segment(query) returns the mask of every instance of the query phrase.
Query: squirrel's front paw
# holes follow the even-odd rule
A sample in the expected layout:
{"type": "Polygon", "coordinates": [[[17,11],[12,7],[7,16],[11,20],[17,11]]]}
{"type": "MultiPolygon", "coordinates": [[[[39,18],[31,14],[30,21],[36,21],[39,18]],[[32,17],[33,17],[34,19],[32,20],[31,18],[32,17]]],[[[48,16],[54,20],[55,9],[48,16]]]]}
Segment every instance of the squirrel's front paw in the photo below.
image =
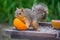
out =
{"type": "Polygon", "coordinates": [[[36,31],[40,31],[39,27],[37,30],[36,28],[36,31]]]}
{"type": "Polygon", "coordinates": [[[40,31],[40,29],[37,29],[37,31],[40,31]]]}
{"type": "Polygon", "coordinates": [[[40,31],[40,29],[39,29],[35,29],[33,30],[40,31]]]}

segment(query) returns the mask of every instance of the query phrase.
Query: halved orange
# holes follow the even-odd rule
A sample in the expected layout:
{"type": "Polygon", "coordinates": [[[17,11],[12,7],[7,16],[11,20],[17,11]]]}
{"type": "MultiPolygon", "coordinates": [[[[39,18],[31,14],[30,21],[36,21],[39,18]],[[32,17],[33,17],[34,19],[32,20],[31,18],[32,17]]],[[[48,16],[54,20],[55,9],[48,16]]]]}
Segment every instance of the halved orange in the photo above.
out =
{"type": "Polygon", "coordinates": [[[17,18],[15,18],[13,22],[13,23],[16,28],[16,29],[21,30],[27,30],[28,29],[26,25],[23,23],[25,22],[23,22],[17,18]]]}
{"type": "Polygon", "coordinates": [[[52,20],[52,23],[51,21],[53,28],[58,29],[60,29],[60,20],[52,20]]]}

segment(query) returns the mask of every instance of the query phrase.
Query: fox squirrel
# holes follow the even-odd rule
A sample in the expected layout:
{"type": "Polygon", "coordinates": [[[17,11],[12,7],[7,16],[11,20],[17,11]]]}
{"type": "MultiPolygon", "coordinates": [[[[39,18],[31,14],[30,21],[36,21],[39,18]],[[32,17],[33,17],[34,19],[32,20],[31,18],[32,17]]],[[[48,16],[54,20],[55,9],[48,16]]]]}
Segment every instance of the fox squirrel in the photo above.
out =
{"type": "Polygon", "coordinates": [[[32,9],[32,10],[28,8],[20,8],[22,9],[17,8],[15,12],[15,17],[20,18],[22,17],[20,16],[25,17],[25,19],[24,23],[25,23],[27,27],[31,26],[36,30],[40,29],[39,28],[38,19],[40,19],[45,20],[46,18],[47,13],[48,15],[48,9],[46,5],[42,3],[40,3],[38,4],[33,6],[32,9]]]}

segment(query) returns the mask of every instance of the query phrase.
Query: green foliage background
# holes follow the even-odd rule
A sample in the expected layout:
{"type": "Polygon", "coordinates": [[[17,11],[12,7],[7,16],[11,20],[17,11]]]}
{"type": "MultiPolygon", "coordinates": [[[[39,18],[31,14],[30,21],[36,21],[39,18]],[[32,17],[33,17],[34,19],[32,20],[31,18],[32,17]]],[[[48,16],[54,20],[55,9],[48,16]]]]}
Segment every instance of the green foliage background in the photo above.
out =
{"type": "Polygon", "coordinates": [[[60,17],[60,0],[0,0],[0,24],[3,23],[5,23],[12,24],[14,17],[14,13],[16,9],[16,7],[21,8],[21,7],[28,8],[33,8],[31,7],[37,3],[42,2],[46,4],[47,4],[47,5],[49,9],[49,14],[47,19],[49,20],[47,21],[51,21],[53,19],[58,19],[59,21],[60,17]]]}

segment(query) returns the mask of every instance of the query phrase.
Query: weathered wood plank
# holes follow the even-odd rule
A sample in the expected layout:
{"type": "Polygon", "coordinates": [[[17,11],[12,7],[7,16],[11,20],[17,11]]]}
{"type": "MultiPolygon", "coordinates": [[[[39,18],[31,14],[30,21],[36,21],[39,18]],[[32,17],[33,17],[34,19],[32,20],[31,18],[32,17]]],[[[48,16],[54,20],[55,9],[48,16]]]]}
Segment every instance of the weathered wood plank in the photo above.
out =
{"type": "MultiPolygon", "coordinates": [[[[9,28],[5,30],[6,34],[8,34],[13,38],[25,38],[29,39],[27,38],[35,40],[38,39],[40,40],[41,38],[42,40],[45,39],[47,40],[48,38],[52,39],[53,37],[53,40],[58,40],[56,39],[60,40],[60,39],[56,38],[57,37],[57,33],[59,33],[60,33],[60,31],[56,30],[49,26],[51,26],[51,23],[42,23],[38,24],[40,25],[40,31],[36,31],[32,29],[29,29],[25,31],[21,31],[17,30],[14,28],[9,28]],[[42,27],[41,24],[46,24],[45,25],[47,27],[42,27]]],[[[44,26],[44,25],[43,25],[43,26],[44,26]]],[[[60,34],[59,34],[59,35],[60,35],[60,34]]]]}

